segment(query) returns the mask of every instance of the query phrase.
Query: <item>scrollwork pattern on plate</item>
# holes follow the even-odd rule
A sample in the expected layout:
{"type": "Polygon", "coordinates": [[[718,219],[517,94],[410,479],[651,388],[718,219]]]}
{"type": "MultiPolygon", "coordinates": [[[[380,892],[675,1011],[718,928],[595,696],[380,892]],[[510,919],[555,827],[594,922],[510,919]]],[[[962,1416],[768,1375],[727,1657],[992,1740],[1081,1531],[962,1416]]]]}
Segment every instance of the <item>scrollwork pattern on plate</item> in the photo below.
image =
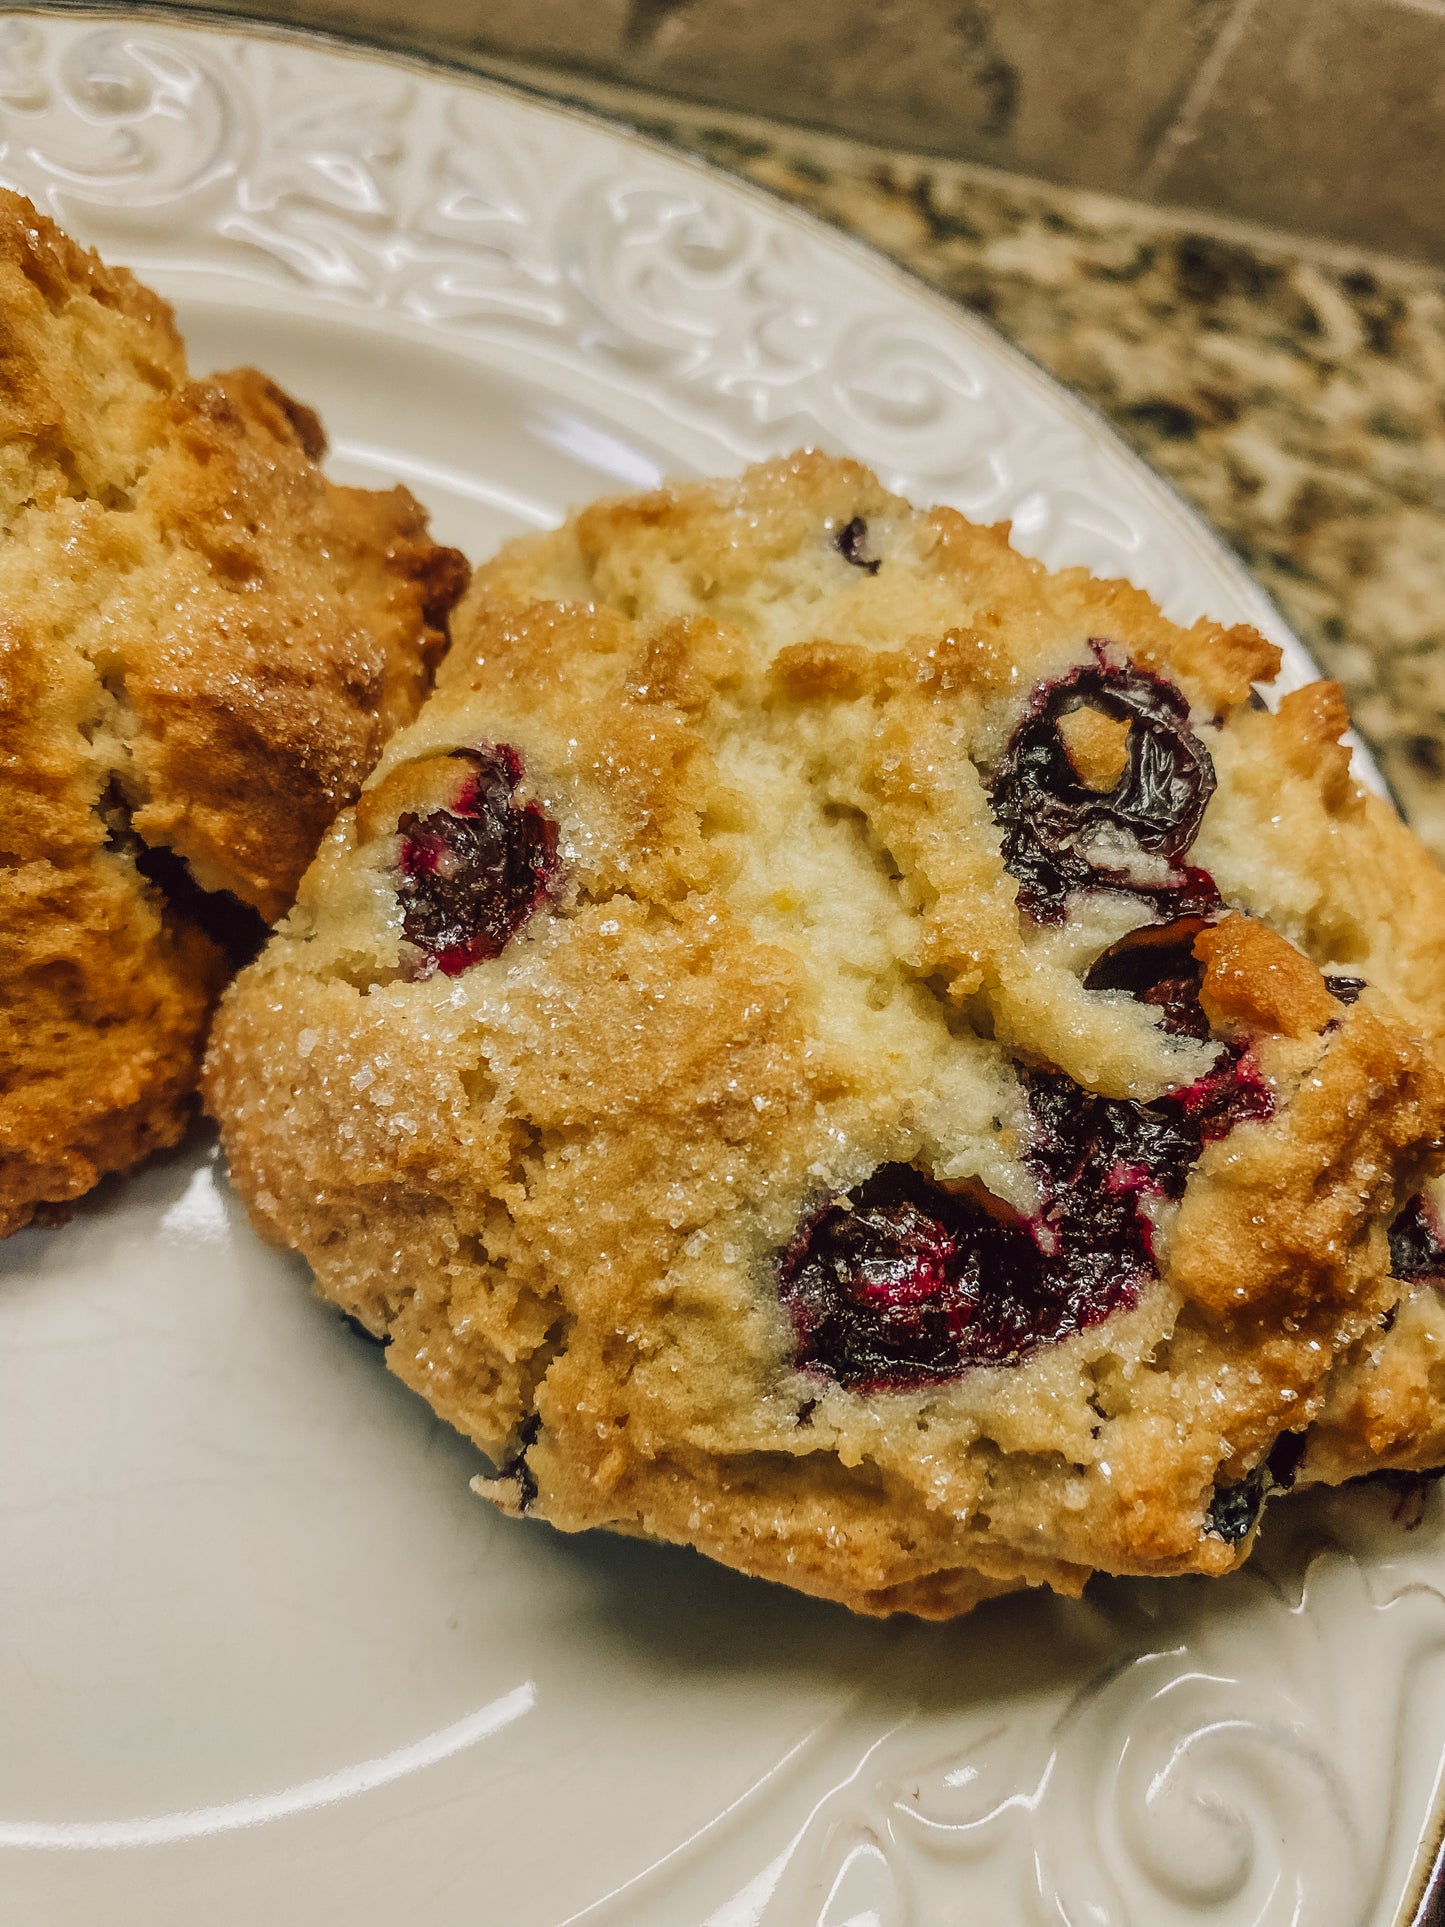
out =
{"type": "Polygon", "coordinates": [[[96,28],[60,47],[47,46],[35,23],[12,19],[2,52],[5,78],[0,96],[6,119],[5,157],[9,167],[53,188],[115,211],[126,224],[144,225],[150,216],[169,226],[177,204],[199,196],[232,171],[241,137],[242,106],[207,59],[170,34],[119,27],[96,28]]]}
{"type": "Polygon", "coordinates": [[[1225,1583],[1110,1582],[1074,1608],[1032,1600],[997,1624],[986,1611],[952,1648],[965,1679],[1024,1673],[1005,1718],[990,1697],[946,1682],[935,1634],[919,1641],[919,1696],[880,1693],[858,1727],[868,1737],[854,1770],[815,1809],[745,1916],[752,1927],[833,1927],[842,1921],[925,1927],[942,1920],[1007,1920],[1011,1927],[1158,1927],[1208,1918],[1223,1927],[1357,1927],[1380,1918],[1401,1790],[1395,1746],[1422,1669],[1445,1654],[1445,1594],[1373,1549],[1345,1543],[1314,1522],[1287,1529],[1282,1547],[1225,1583]]]}

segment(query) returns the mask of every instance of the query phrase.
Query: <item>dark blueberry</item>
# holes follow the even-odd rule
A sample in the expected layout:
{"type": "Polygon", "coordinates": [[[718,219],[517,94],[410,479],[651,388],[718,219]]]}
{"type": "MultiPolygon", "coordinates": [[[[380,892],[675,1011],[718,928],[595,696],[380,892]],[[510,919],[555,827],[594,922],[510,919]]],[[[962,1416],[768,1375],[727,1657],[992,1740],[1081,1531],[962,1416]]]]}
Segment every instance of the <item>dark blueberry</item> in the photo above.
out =
{"type": "Polygon", "coordinates": [[[1034,1350],[1105,1314],[1117,1302],[1132,1302],[1134,1282],[1111,1272],[1107,1304],[1099,1304],[1098,1279],[1079,1280],[1040,1250],[1037,1227],[1014,1216],[997,1200],[986,1202],[972,1189],[948,1189],[907,1164],[884,1165],[845,1197],[831,1202],[806,1224],[780,1260],[780,1289],[797,1337],[796,1361],[800,1368],[822,1374],[853,1391],[905,1389],[950,1379],[971,1366],[1014,1364],[1034,1350]]]}
{"type": "Polygon", "coordinates": [[[1205,1533],[1235,1545],[1243,1541],[1254,1527],[1261,1513],[1269,1484],[1267,1468],[1261,1465],[1243,1479],[1233,1484],[1216,1487],[1206,1516],[1205,1533]]]}
{"type": "Polygon", "coordinates": [[[344,1324],[354,1335],[374,1347],[385,1348],[388,1342],[387,1336],[373,1332],[355,1316],[343,1312],[341,1316],[344,1324]]]}
{"type": "Polygon", "coordinates": [[[1181,1127],[1196,1135],[1196,1156],[1204,1144],[1226,1136],[1240,1123],[1271,1118],[1274,1108],[1273,1098],[1245,1044],[1236,1042],[1224,1045],[1210,1070],[1195,1082],[1159,1100],[1156,1107],[1178,1117],[1181,1127]]]}
{"type": "Polygon", "coordinates": [[[405,937],[423,951],[430,966],[451,977],[478,962],[498,956],[546,898],[557,869],[557,826],[534,804],[517,805],[514,795],[522,776],[521,760],[514,749],[504,745],[454,752],[460,765],[458,795],[446,808],[402,815],[397,826],[402,839],[398,891],[405,937]]]}
{"type": "Polygon", "coordinates": [[[1345,1005],[1354,1005],[1367,985],[1366,979],[1346,975],[1326,973],[1325,984],[1332,996],[1345,1005]]]}
{"type": "Polygon", "coordinates": [[[1101,953],[1084,976],[1084,988],[1097,991],[1123,991],[1159,1010],[1161,1027],[1170,1034],[1205,1041],[1210,1037],[1210,1023],[1201,1006],[1199,992],[1204,969],[1192,950],[1195,938],[1209,925],[1206,916],[1190,916],[1133,931],[1101,953]]]}
{"type": "Polygon", "coordinates": [[[1118,1236],[1144,1236],[1142,1225],[1135,1227],[1137,1200],[1147,1194],[1180,1195],[1199,1150],[1199,1137],[1164,1104],[1150,1105],[1093,1094],[1061,1073],[1034,1069],[1023,1074],[1035,1126],[1034,1141],[1026,1155],[1046,1194],[1044,1218],[1067,1223],[1074,1239],[1098,1238],[1106,1246],[1118,1236]]]}
{"type": "Polygon", "coordinates": [[[846,1196],[832,1200],[805,1223],[779,1260],[779,1288],[796,1332],[795,1364],[858,1391],[903,1389],[951,1379],[972,1366],[1016,1364],[1034,1351],[1132,1306],[1155,1271],[1151,1224],[1142,1207],[1149,1197],[1179,1198],[1205,1142],[1247,1117],[1268,1116],[1269,1095],[1242,1049],[1222,1051],[1219,1066],[1186,1090],[1149,1105],[1092,1094],[1060,1073],[1032,1070],[1024,1076],[1035,1131],[1027,1156],[1043,1197],[1039,1215],[1025,1221],[975,1186],[947,1187],[901,1162],[882,1166],[846,1196]]]}
{"type": "Polygon", "coordinates": [[[1307,1435],[1303,1432],[1288,1432],[1280,1435],[1264,1463],[1272,1490],[1287,1491],[1293,1488],[1307,1445],[1307,1435]]]}
{"type": "Polygon", "coordinates": [[[540,1415],[534,1411],[523,1422],[518,1433],[516,1448],[500,1467],[500,1476],[515,1482],[518,1489],[518,1510],[524,1514],[536,1500],[538,1489],[536,1478],[527,1462],[527,1453],[540,1435],[541,1425],[540,1415]]]}
{"type": "Polygon", "coordinates": [[[1190,724],[1186,700],[1174,686],[1140,669],[1112,665],[1099,641],[1094,642],[1095,662],[1037,690],[994,772],[989,798],[1002,832],[1004,864],[1018,880],[1020,907],[1040,922],[1061,922],[1067,897],[1072,891],[1106,888],[1143,896],[1168,915],[1209,914],[1221,904],[1209,874],[1183,862],[1217,783],[1211,757],[1190,724]],[[1084,782],[1069,755],[1059,725],[1065,714],[1082,706],[1129,725],[1124,769],[1112,787],[1098,791],[1084,782]],[[1156,881],[1140,880],[1140,868],[1150,859],[1163,860],[1170,874],[1156,881]]]}
{"type": "Polygon", "coordinates": [[[834,545],[848,563],[872,575],[876,575],[882,566],[881,558],[869,558],[864,553],[868,532],[867,522],[861,517],[855,517],[838,531],[834,539],[834,545]]]}
{"type": "Polygon", "coordinates": [[[1033,1070],[1024,1074],[1030,1105],[1040,1129],[1029,1160],[1057,1195],[1059,1208],[1084,1217],[1103,1208],[1090,1205],[1090,1194],[1143,1196],[1151,1193],[1177,1200],[1183,1193],[1190,1173],[1205,1144],[1227,1134],[1239,1123],[1272,1115],[1273,1099],[1243,1045],[1224,1045],[1213,1067],[1195,1082],[1150,1104],[1107,1098],[1088,1091],[1060,1073],[1033,1070]]]}
{"type": "Polygon", "coordinates": [[[1302,1432],[1288,1432],[1279,1436],[1266,1459],[1242,1480],[1230,1485],[1216,1487],[1206,1518],[1205,1532],[1236,1545],[1246,1537],[1259,1518],[1267,1498],[1275,1492],[1292,1490],[1306,1450],[1307,1436],[1302,1432]]]}
{"type": "Polygon", "coordinates": [[[1433,1205],[1422,1195],[1418,1195],[1407,1203],[1390,1226],[1388,1236],[1392,1270],[1395,1276],[1406,1281],[1435,1282],[1445,1284],[1445,1230],[1433,1205]]]}

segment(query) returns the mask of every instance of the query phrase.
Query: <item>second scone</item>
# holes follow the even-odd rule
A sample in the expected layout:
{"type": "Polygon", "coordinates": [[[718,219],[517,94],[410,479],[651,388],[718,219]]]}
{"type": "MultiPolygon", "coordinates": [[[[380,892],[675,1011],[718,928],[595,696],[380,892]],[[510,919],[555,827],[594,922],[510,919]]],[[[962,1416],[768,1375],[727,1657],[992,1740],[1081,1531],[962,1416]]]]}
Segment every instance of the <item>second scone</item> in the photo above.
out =
{"type": "Polygon", "coordinates": [[[1445,882],[1403,919],[1391,888],[1409,833],[1350,779],[1337,691],[1318,685],[1265,712],[1251,696],[1279,659],[1253,630],[1174,626],[1128,585],[1046,570],[950,510],[914,511],[856,465],[807,454],[743,477],[596,505],[555,534],[514,543],[478,578],[436,693],[323,845],[291,918],[222,1006],[206,1078],[237,1186],[265,1234],[304,1253],[326,1295],[388,1342],[388,1364],[498,1462],[488,1497],[569,1530],[598,1525],[692,1544],[724,1562],[871,1611],[945,1615],[1022,1583],[1076,1591],[1090,1571],[1221,1573],[1243,1558],[1270,1478],[1286,1479],[1332,1364],[1382,1316],[1390,1297],[1386,1226],[1440,1159],[1445,1087],[1430,1041],[1441,994],[1445,882]]]}
{"type": "Polygon", "coordinates": [[[212,935],[237,921],[238,900],[269,923],[286,909],[326,827],[357,791],[390,732],[416,713],[445,642],[447,617],[468,576],[462,556],[431,541],[424,512],[407,492],[339,487],[320,468],[325,441],[316,417],[251,368],[193,380],[168,306],[128,274],[79,246],[20,196],[0,190],[0,1237],[77,1199],[100,1179],[179,1139],[192,1113],[206,1024],[230,962],[212,935]]]}

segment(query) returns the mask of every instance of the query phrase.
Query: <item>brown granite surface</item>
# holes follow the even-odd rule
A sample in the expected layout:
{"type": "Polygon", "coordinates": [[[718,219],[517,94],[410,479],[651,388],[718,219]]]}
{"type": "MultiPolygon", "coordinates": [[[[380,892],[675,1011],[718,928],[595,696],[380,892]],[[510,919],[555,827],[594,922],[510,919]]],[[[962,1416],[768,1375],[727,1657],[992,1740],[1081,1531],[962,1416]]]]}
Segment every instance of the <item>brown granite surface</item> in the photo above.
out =
{"type": "Polygon", "coordinates": [[[1445,272],[1375,258],[1352,260],[1283,237],[1212,230],[1135,204],[793,133],[673,120],[654,128],[872,243],[975,311],[1096,406],[1237,550],[1327,671],[1346,685],[1355,718],[1414,822],[1445,861],[1445,272]]]}

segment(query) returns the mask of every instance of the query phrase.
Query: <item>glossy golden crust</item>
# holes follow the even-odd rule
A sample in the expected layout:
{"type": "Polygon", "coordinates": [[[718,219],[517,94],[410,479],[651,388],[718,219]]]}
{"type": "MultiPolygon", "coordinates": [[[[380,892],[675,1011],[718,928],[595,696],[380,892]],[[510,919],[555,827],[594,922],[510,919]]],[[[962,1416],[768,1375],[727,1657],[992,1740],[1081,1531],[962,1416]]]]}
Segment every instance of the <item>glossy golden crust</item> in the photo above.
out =
{"type": "Polygon", "coordinates": [[[176,849],[206,887],[230,889],[271,920],[289,905],[302,872],[338,809],[353,798],[391,732],[416,712],[445,643],[447,616],[468,579],[460,556],[429,541],[425,514],[404,488],[381,492],[339,487],[316,466],[324,447],[314,420],[252,369],[183,385],[170,401],[157,454],[134,496],[154,543],[145,557],[147,613],[143,647],[125,652],[118,666],[131,716],[129,791],[136,834],[176,849]]]}
{"type": "Polygon", "coordinates": [[[416,712],[444,640],[447,612],[466,582],[462,559],[428,541],[423,514],[403,489],[380,494],[334,486],[316,465],[324,445],[317,420],[253,370],[192,382],[168,308],[130,276],[76,245],[18,196],[0,191],[0,976],[0,1235],[181,1134],[210,1002],[224,973],[218,952],[144,880],[145,848],[173,850],[204,889],[232,891],[270,920],[285,909],[327,823],[355,793],[390,730],[416,712]]]}
{"type": "Polygon", "coordinates": [[[1332,1362],[1373,1326],[1386,1302],[1385,1224],[1440,1154],[1445,1080],[1408,1011],[1426,962],[1387,983],[1389,892],[1356,887],[1350,855],[1407,840],[1316,753],[1323,698],[1268,717],[1245,701],[1276,655],[1251,631],[1173,627],[1137,590],[1043,569],[949,511],[916,514],[855,465],[804,455],[729,483],[686,486],[587,510],[555,535],[516,542],[479,575],[433,697],[324,844],[289,921],[222,1004],[206,1072],[236,1184],[266,1235],[305,1253],[324,1292],[388,1342],[388,1364],[499,1462],[487,1496],[570,1530],[599,1525],[691,1543],[723,1562],[868,1610],[946,1615],[1020,1583],[1077,1591],[1090,1571],[1222,1573],[1248,1550],[1214,1528],[1211,1503],[1313,1415],[1332,1362]],[[1138,899],[1101,893],[1053,928],[1021,918],[984,785],[1036,685],[1088,660],[1092,638],[1182,685],[1222,775],[1197,844],[1239,916],[1215,928],[1204,982],[1224,1033],[1246,1036],[1276,1109],[1205,1148],[1178,1209],[1157,1215],[1158,1278],[1127,1308],[1013,1364],[906,1391],[855,1391],[795,1367],[794,1334],[779,1299],[779,1253],[811,1211],[894,1160],[1035,1209],[1021,1064],[1049,1064],[1108,1096],[1149,1101],[1198,1079],[1219,1047],[1166,1035],[1149,1007],[1082,985],[1091,958],[1148,917],[1138,899]],[[398,818],[434,806],[440,756],[483,742],[516,747],[528,798],[558,823],[564,880],[521,937],[455,977],[420,973],[397,904],[398,818]],[[1254,842],[1279,805],[1243,779],[1260,753],[1297,776],[1278,909],[1255,887],[1254,842]],[[1354,1009],[1328,995],[1321,968],[1346,968],[1368,951],[1381,976],[1354,1009]],[[835,536],[862,516],[876,574],[843,560],[835,536]],[[1318,874],[1297,851],[1339,845],[1318,874]]]}

